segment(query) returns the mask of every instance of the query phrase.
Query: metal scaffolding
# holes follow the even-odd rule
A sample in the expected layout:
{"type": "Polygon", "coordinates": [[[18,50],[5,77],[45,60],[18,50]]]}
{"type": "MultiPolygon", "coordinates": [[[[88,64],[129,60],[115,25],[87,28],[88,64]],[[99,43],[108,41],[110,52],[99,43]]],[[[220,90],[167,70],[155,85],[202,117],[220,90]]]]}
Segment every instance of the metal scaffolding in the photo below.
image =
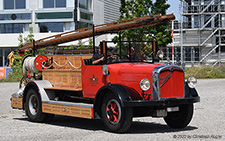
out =
{"type": "Polygon", "coordinates": [[[175,32],[177,36],[175,34],[175,41],[178,40],[177,44],[175,43],[175,47],[180,51],[179,56],[182,64],[183,61],[186,64],[198,65],[201,64],[213,66],[223,63],[225,63],[225,34],[224,36],[225,30],[225,0],[181,0],[180,4],[181,16],[181,22],[177,22],[175,26],[175,32]]]}

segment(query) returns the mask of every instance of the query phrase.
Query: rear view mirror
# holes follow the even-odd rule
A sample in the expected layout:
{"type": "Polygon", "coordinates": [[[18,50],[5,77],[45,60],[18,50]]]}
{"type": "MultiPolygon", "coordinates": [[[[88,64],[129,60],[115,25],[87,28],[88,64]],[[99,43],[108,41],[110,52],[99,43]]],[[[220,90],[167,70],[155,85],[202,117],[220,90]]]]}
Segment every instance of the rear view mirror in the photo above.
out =
{"type": "Polygon", "coordinates": [[[107,65],[103,65],[102,69],[103,71],[103,75],[109,76],[108,66],[107,65]]]}
{"type": "Polygon", "coordinates": [[[164,52],[161,50],[160,49],[157,53],[157,57],[160,59],[163,59],[164,55],[164,52]]]}

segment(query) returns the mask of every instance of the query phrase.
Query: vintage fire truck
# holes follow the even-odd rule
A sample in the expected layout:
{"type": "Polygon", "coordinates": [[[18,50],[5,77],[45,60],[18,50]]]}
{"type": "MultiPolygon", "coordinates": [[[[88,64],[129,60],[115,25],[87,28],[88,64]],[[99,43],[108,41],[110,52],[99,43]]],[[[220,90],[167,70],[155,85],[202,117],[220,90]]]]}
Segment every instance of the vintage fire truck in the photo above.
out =
{"type": "Polygon", "coordinates": [[[174,19],[174,15],[155,15],[114,22],[64,33],[35,41],[15,50],[21,52],[26,49],[32,49],[35,55],[23,57],[23,80],[19,89],[11,96],[11,104],[12,108],[25,110],[29,120],[35,122],[41,122],[50,121],[56,115],[63,115],[91,119],[101,119],[108,130],[114,132],[125,132],[130,128],[133,117],[151,116],[152,117],[162,117],[171,128],[184,128],[190,123],[193,113],[193,103],[201,101],[195,87],[197,81],[193,76],[185,81],[183,68],[173,64],[169,64],[155,63],[156,57],[158,50],[156,41],[146,42],[128,42],[120,40],[117,44],[119,48],[109,48],[112,42],[104,41],[100,42],[100,52],[103,57],[102,64],[93,65],[92,55],[97,53],[97,49],[89,50],[70,50],[69,54],[64,51],[64,54],[41,55],[36,56],[35,51],[39,49],[85,38],[93,37],[93,45],[95,46],[94,37],[103,34],[119,32],[126,30],[159,24],[174,19]],[[148,50],[143,51],[142,45],[147,45],[152,46],[151,54],[148,50]],[[36,78],[35,74],[39,73],[43,74],[41,78],[36,78]]]}

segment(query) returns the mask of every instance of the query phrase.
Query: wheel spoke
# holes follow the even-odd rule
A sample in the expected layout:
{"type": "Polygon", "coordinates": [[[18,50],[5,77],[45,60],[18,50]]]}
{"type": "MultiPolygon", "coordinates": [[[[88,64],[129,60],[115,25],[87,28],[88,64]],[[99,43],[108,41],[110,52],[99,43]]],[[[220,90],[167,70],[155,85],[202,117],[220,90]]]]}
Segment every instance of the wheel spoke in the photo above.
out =
{"type": "Polygon", "coordinates": [[[113,114],[117,116],[120,114],[116,111],[113,111],[113,114]]]}
{"type": "Polygon", "coordinates": [[[117,107],[116,103],[113,103],[113,109],[115,110],[117,107]]]}
{"type": "Polygon", "coordinates": [[[113,119],[113,116],[111,116],[107,119],[110,121],[114,120],[113,119]]]}
{"type": "Polygon", "coordinates": [[[113,115],[113,120],[114,118],[113,122],[116,122],[118,119],[116,115],[113,115]]]}

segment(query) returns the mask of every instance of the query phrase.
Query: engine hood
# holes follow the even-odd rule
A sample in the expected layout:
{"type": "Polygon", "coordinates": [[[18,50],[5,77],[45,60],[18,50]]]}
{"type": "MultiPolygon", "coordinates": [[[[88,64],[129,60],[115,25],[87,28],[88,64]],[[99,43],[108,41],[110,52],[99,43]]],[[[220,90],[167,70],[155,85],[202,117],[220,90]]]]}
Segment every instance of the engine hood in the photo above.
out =
{"type": "Polygon", "coordinates": [[[139,82],[141,79],[146,78],[151,79],[152,75],[152,72],[154,68],[160,65],[161,64],[153,64],[145,63],[139,62],[141,63],[126,63],[112,64],[108,65],[109,70],[111,79],[112,80],[115,82],[122,83],[125,81],[134,82],[139,82]]]}
{"type": "Polygon", "coordinates": [[[155,64],[143,63],[139,62],[141,63],[126,63],[112,64],[108,66],[110,70],[114,71],[118,70],[116,71],[120,74],[124,74],[125,72],[125,74],[129,73],[132,74],[147,73],[152,72],[152,70],[156,67],[160,65],[161,64],[155,64]]]}

